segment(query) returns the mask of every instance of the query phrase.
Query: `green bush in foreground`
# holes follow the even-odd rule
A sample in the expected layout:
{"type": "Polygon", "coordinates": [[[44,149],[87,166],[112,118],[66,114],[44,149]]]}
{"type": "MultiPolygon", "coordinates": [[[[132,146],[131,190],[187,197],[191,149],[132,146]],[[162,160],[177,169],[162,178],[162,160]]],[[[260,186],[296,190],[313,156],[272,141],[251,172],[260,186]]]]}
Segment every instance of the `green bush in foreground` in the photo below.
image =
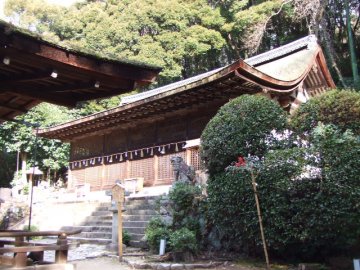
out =
{"type": "Polygon", "coordinates": [[[186,228],[182,228],[178,230],[176,230],[170,234],[169,241],[170,246],[171,246],[173,251],[176,252],[190,252],[194,254],[198,251],[198,247],[195,233],[186,228]]]}
{"type": "Polygon", "coordinates": [[[212,118],[204,130],[201,136],[201,156],[205,163],[210,174],[224,171],[225,168],[239,156],[246,156],[249,154],[255,156],[262,156],[272,147],[275,140],[274,131],[282,131],[286,126],[286,115],[283,109],[275,102],[265,97],[256,95],[243,95],[233,100],[221,107],[217,114],[212,118]]]}
{"type": "Polygon", "coordinates": [[[162,221],[160,217],[154,217],[156,218],[152,218],[146,228],[145,233],[146,240],[149,246],[152,251],[157,251],[159,247],[160,243],[160,240],[163,239],[167,240],[169,239],[170,231],[169,227],[162,221]]]}

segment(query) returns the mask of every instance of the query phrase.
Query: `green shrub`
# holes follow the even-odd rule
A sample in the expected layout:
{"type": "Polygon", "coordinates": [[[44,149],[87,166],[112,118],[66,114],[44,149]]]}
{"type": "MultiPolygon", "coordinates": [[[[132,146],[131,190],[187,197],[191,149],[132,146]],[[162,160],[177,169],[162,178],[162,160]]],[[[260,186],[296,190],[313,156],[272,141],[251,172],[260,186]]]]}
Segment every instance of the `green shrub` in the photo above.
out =
{"type": "MultiPolygon", "coordinates": [[[[323,260],[329,256],[348,253],[360,237],[360,231],[356,221],[360,219],[360,205],[358,199],[360,195],[360,142],[350,131],[344,133],[335,127],[321,125],[311,133],[311,145],[306,148],[295,148],[273,151],[265,155],[262,166],[258,171],[257,188],[260,201],[267,244],[271,255],[289,260],[323,260]]],[[[258,220],[256,214],[256,210],[249,172],[245,171],[240,171],[234,174],[221,173],[211,176],[208,182],[209,206],[209,214],[215,225],[222,233],[222,242],[224,247],[237,250],[249,255],[261,255],[262,251],[258,220]]]]}
{"type": "Polygon", "coordinates": [[[214,117],[208,123],[201,136],[201,156],[210,174],[224,171],[225,168],[239,156],[246,156],[249,154],[255,156],[262,156],[273,146],[274,138],[272,130],[281,131],[286,127],[286,112],[276,103],[263,96],[251,95],[244,95],[235,99],[224,105],[214,117]]]}
{"type": "Polygon", "coordinates": [[[197,214],[198,204],[202,197],[201,190],[200,186],[196,186],[186,183],[179,182],[175,183],[169,193],[169,197],[171,204],[175,226],[185,218],[197,214]]]}
{"type": "Polygon", "coordinates": [[[122,238],[123,244],[125,244],[127,246],[129,245],[131,240],[131,236],[127,230],[123,230],[122,234],[122,238]]]}
{"type": "Polygon", "coordinates": [[[154,251],[158,250],[160,244],[160,240],[163,239],[167,239],[169,238],[170,230],[168,226],[162,221],[160,217],[154,217],[156,218],[152,218],[146,228],[145,233],[145,237],[148,244],[151,250],[154,251]]]}
{"type": "Polygon", "coordinates": [[[178,230],[176,230],[170,234],[169,240],[169,244],[174,252],[190,252],[194,254],[198,251],[198,247],[196,238],[195,233],[186,228],[182,228],[178,230]]]}
{"type": "Polygon", "coordinates": [[[339,127],[343,131],[350,128],[355,134],[360,135],[360,93],[358,92],[347,90],[334,90],[325,93],[325,94],[313,98],[306,103],[300,106],[291,117],[291,125],[293,129],[300,133],[309,132],[321,122],[324,124],[333,124],[339,127]]]}
{"type": "MultiPolygon", "coordinates": [[[[32,225],[31,224],[30,229],[29,231],[29,227],[28,225],[24,225],[23,228],[24,231],[37,232],[39,231],[38,227],[36,225],[32,225]]],[[[30,239],[35,240],[42,239],[42,237],[40,236],[33,236],[35,237],[30,237],[30,239]]]]}

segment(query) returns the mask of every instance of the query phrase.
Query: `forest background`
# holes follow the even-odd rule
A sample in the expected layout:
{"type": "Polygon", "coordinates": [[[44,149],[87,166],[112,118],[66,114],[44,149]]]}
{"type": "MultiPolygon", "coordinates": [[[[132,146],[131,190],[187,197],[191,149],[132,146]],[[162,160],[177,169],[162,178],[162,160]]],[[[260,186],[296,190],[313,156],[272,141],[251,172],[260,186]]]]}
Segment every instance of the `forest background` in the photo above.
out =
{"type": "MultiPolygon", "coordinates": [[[[338,88],[359,88],[358,69],[353,67],[359,64],[360,38],[360,1],[354,0],[180,0],[89,0],[66,7],[52,5],[43,0],[7,0],[4,9],[6,20],[16,25],[30,30],[40,35],[45,39],[63,46],[116,59],[125,59],[143,62],[163,67],[157,82],[144,89],[135,90],[143,91],[196,75],[228,64],[240,58],[246,58],[290,42],[310,34],[315,34],[325,53],[328,65],[338,88]],[[349,38],[349,31],[354,39],[349,38]]],[[[66,170],[69,154],[69,145],[54,140],[36,139],[32,131],[32,127],[10,122],[0,126],[0,161],[2,165],[0,169],[0,186],[9,186],[14,177],[19,157],[27,157],[29,166],[35,165],[34,154],[37,147],[36,163],[46,174],[46,178],[55,181],[66,170]]],[[[73,110],[45,103],[41,104],[19,119],[31,123],[37,123],[44,127],[60,123],[119,105],[121,96],[81,103],[73,110]]]]}

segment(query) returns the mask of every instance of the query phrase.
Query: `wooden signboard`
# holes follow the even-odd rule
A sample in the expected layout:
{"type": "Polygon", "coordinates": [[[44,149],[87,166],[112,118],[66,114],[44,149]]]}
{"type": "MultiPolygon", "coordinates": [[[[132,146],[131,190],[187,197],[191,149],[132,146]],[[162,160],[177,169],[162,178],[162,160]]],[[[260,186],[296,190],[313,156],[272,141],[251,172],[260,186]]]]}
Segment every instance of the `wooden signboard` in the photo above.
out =
{"type": "Polygon", "coordinates": [[[119,260],[122,261],[123,252],[122,233],[122,206],[124,202],[125,196],[125,190],[124,186],[118,183],[112,187],[112,200],[116,202],[117,203],[118,217],[118,246],[119,260]]]}

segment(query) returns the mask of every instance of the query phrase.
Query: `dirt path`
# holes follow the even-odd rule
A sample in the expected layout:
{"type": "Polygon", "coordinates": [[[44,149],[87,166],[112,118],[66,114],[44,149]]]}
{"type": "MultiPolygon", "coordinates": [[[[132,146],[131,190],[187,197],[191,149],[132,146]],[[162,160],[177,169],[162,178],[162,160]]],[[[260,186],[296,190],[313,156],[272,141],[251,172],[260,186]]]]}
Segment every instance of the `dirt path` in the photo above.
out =
{"type": "MultiPolygon", "coordinates": [[[[130,268],[126,263],[119,262],[117,258],[113,257],[98,257],[100,258],[89,259],[70,262],[72,263],[76,266],[76,270],[132,270],[131,266],[130,268]]],[[[230,264],[226,266],[220,266],[215,268],[207,269],[200,269],[203,270],[264,270],[264,268],[253,267],[236,265],[234,264],[230,264]]]]}

